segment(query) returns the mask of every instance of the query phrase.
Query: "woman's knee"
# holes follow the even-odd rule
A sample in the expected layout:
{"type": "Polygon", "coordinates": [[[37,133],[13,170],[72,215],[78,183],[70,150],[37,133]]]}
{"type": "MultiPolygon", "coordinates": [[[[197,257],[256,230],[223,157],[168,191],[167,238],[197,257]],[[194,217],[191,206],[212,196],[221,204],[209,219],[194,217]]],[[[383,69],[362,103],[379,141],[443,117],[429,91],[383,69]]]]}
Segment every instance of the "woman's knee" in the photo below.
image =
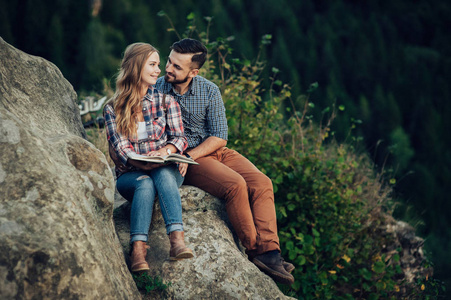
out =
{"type": "Polygon", "coordinates": [[[153,190],[154,188],[154,183],[152,179],[149,175],[141,175],[135,179],[135,190],[140,189],[153,190]]]}
{"type": "Polygon", "coordinates": [[[172,188],[176,185],[177,185],[176,175],[174,169],[171,167],[162,167],[158,169],[158,171],[152,174],[152,178],[154,179],[157,184],[160,183],[164,184],[165,186],[169,186],[172,188]]]}

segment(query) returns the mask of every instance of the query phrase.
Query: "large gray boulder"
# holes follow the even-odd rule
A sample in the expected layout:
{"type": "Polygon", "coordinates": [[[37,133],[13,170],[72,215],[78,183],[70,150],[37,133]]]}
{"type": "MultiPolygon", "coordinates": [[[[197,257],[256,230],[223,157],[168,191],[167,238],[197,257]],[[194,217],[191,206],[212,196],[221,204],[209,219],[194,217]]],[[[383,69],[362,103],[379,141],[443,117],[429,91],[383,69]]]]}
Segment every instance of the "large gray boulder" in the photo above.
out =
{"type": "MultiPolygon", "coordinates": [[[[166,284],[170,283],[164,294],[154,292],[147,295],[147,299],[167,298],[172,299],[291,299],[283,294],[271,278],[259,271],[257,267],[248,260],[231,228],[226,215],[224,202],[199,189],[191,186],[181,186],[180,191],[182,198],[183,216],[186,244],[194,251],[194,258],[175,262],[169,261],[169,252],[170,246],[161,212],[158,203],[155,205],[149,237],[150,248],[148,252],[147,259],[151,269],[149,273],[152,277],[160,277],[166,284]]],[[[116,209],[114,218],[118,235],[125,252],[129,252],[129,203],[125,203],[116,209]]]]}
{"type": "Polygon", "coordinates": [[[74,90],[58,69],[51,63],[41,58],[28,55],[12,47],[0,38],[0,237],[0,299],[140,299],[140,295],[124,261],[123,252],[115,232],[112,219],[114,195],[114,180],[104,155],[84,139],[85,134],[80,118],[74,90]]]}

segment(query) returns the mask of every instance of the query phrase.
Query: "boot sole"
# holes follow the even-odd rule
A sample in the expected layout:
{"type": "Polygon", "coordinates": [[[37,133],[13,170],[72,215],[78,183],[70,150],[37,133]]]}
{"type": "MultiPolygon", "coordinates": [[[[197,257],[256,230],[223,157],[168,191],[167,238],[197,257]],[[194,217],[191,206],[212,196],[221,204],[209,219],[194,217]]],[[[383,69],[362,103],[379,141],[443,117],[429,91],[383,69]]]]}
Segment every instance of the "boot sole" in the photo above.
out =
{"type": "MultiPolygon", "coordinates": [[[[151,270],[150,269],[148,265],[147,266],[137,267],[132,267],[131,270],[133,273],[139,272],[151,270]]],[[[142,263],[137,263],[139,264],[135,264],[135,265],[144,264],[142,263]]]]}
{"type": "Polygon", "coordinates": [[[175,261],[185,259],[193,258],[194,256],[192,252],[190,251],[185,251],[178,254],[178,255],[174,257],[170,257],[171,262],[172,261],[175,261]]]}
{"type": "Polygon", "coordinates": [[[294,283],[294,277],[290,274],[289,273],[290,276],[285,275],[279,272],[275,271],[257,259],[254,259],[253,262],[258,268],[269,276],[274,280],[280,283],[290,285],[294,283]]]}

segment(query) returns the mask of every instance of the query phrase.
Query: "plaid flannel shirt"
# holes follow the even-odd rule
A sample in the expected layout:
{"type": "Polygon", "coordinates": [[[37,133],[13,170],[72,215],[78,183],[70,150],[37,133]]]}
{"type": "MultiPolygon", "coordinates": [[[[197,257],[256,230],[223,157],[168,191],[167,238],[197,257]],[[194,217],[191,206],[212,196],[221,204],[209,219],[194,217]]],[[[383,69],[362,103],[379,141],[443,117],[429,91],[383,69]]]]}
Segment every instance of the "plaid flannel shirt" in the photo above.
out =
{"type": "Polygon", "coordinates": [[[190,148],[196,147],[210,136],[215,136],[227,140],[228,138],[228,128],[224,104],[219,89],[217,85],[201,76],[197,75],[193,79],[187,92],[182,95],[178,94],[173,88],[172,84],[165,82],[164,77],[160,77],[155,85],[156,88],[166,94],[172,95],[179,104],[181,109],[185,133],[190,148]]]}
{"type": "Polygon", "coordinates": [[[107,137],[108,140],[115,150],[117,156],[124,165],[127,165],[128,155],[129,152],[145,155],[152,151],[158,150],[169,143],[174,145],[181,154],[187,147],[187,140],[184,134],[184,130],[179,106],[172,96],[166,95],[165,99],[166,107],[166,116],[162,105],[163,93],[158,92],[154,87],[150,87],[147,92],[142,101],[142,111],[146,125],[148,139],[135,139],[124,136],[117,131],[116,116],[112,105],[108,104],[104,107],[104,114],[107,137]]]}

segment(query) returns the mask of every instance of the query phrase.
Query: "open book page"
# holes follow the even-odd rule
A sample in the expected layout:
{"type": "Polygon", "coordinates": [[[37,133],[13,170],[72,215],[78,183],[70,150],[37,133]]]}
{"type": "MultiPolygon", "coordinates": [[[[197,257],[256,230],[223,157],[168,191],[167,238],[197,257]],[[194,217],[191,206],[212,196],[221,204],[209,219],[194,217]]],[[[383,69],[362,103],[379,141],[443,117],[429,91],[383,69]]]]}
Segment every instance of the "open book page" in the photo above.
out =
{"type": "Polygon", "coordinates": [[[129,152],[128,157],[132,159],[137,160],[155,163],[179,162],[191,164],[198,164],[198,163],[194,161],[194,160],[183,155],[173,153],[169,155],[163,156],[151,156],[141,155],[134,152],[129,152]]]}

